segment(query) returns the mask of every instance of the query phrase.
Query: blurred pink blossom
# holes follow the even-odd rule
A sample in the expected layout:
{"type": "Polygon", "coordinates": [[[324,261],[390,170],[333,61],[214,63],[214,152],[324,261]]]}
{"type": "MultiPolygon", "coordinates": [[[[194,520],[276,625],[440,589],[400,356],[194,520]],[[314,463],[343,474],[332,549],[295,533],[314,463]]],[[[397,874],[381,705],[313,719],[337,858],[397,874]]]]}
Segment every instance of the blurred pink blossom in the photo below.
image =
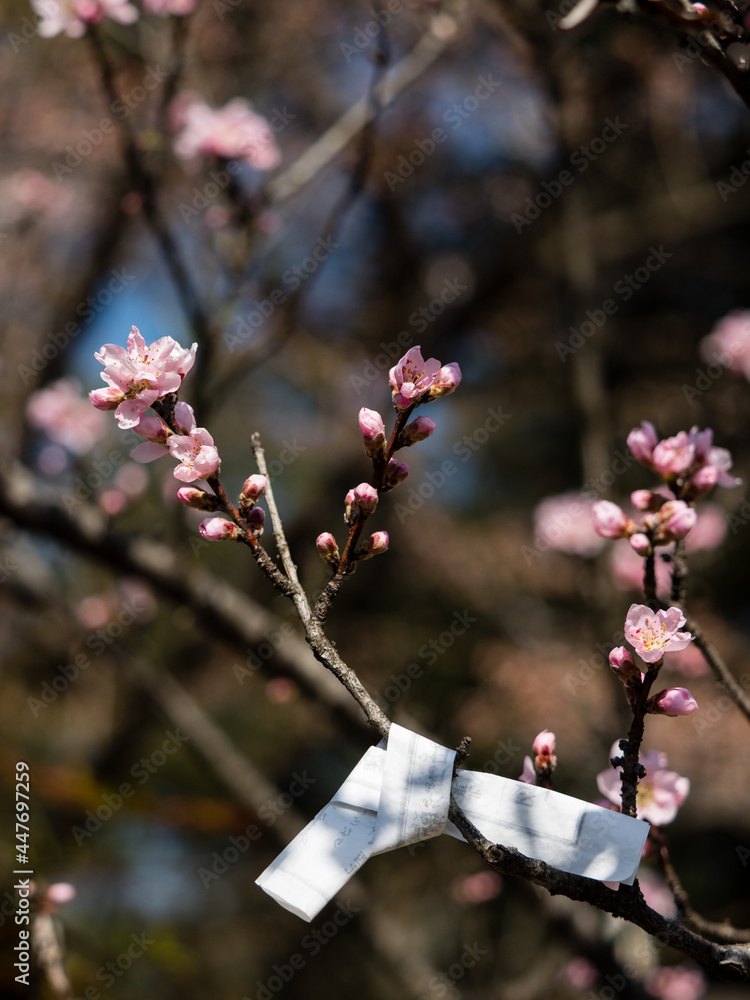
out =
{"type": "Polygon", "coordinates": [[[732,311],[716,323],[709,335],[701,341],[700,352],[704,361],[718,363],[724,367],[741,374],[750,380],[750,311],[732,311]]]}
{"type": "Polygon", "coordinates": [[[644,987],[647,993],[659,1000],[698,1000],[705,995],[707,988],[707,983],[703,973],[697,968],[681,965],[679,966],[659,967],[648,972],[644,979],[644,987]]]}
{"type": "Polygon", "coordinates": [[[197,4],[198,0],[143,0],[144,12],[162,16],[166,16],[170,15],[179,16],[186,16],[191,14],[194,10],[197,4]]]}
{"type": "Polygon", "coordinates": [[[81,386],[76,378],[64,377],[30,394],[26,406],[26,413],[31,425],[44,431],[51,440],[65,446],[69,451],[80,455],[87,452],[107,431],[107,419],[100,410],[94,409],[83,395],[81,386]]]}
{"type": "Polygon", "coordinates": [[[458,877],[451,884],[451,894],[456,902],[461,905],[474,905],[486,902],[498,896],[502,890],[503,884],[502,877],[495,872],[488,870],[458,877]]]}
{"type": "Polygon", "coordinates": [[[612,539],[624,537],[633,523],[618,505],[610,501],[602,500],[593,504],[592,511],[592,525],[597,534],[603,537],[612,539]]]}
{"type": "MultiPolygon", "coordinates": [[[[646,771],[646,776],[639,781],[637,793],[637,816],[657,826],[662,826],[673,821],[679,808],[688,796],[690,789],[689,779],[669,770],[666,754],[656,751],[650,751],[638,758],[646,771]]],[[[609,767],[597,776],[597,785],[600,792],[616,805],[621,805],[621,769],[609,767]]],[[[610,750],[610,758],[618,758],[622,754],[617,741],[610,750]]]]}
{"type": "Polygon", "coordinates": [[[122,24],[132,24],[139,18],[139,10],[125,0],[31,0],[32,9],[41,17],[37,30],[40,36],[46,38],[52,37],[63,31],[69,36],[75,38],[82,37],[86,29],[86,24],[99,22],[106,16],[122,24]]]}
{"type": "Polygon", "coordinates": [[[638,882],[647,905],[662,915],[671,919],[677,916],[677,906],[672,892],[663,877],[644,865],[638,872],[638,882]]]}
{"type": "Polygon", "coordinates": [[[691,643],[684,650],[667,654],[665,661],[665,668],[682,674],[688,677],[700,676],[711,673],[711,669],[701,651],[695,643],[691,643]]]}
{"type": "Polygon", "coordinates": [[[685,623],[685,619],[680,609],[675,607],[655,612],[645,605],[632,604],[626,617],[624,630],[626,638],[646,663],[654,663],[662,659],[665,652],[683,649],[692,641],[691,633],[678,631],[685,623]]]}
{"type": "Polygon", "coordinates": [[[203,100],[189,96],[183,96],[175,101],[172,108],[173,121],[180,130],[174,141],[175,154],[184,159],[191,159],[200,155],[243,160],[254,169],[262,171],[272,170],[281,162],[281,156],[274,135],[266,119],[261,115],[253,111],[249,102],[242,98],[235,98],[218,110],[211,109],[203,100]]]}
{"type": "Polygon", "coordinates": [[[576,491],[546,498],[534,510],[535,532],[535,540],[537,547],[543,550],[549,548],[584,557],[592,557],[598,554],[606,544],[605,540],[596,533],[592,525],[592,513],[593,503],[576,491]]]}
{"type": "Polygon", "coordinates": [[[652,463],[655,470],[665,478],[672,478],[685,472],[693,463],[695,459],[695,448],[686,431],[680,431],[676,436],[659,441],[653,450],[652,463]]]}

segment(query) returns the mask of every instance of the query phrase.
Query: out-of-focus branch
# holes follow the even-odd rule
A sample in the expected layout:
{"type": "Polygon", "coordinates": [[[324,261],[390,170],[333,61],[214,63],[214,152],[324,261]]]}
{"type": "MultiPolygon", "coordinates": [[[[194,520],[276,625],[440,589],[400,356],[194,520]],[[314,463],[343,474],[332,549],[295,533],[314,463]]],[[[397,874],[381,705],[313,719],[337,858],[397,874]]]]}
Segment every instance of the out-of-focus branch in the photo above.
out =
{"type": "Polygon", "coordinates": [[[701,651],[706,661],[714,672],[724,688],[737,705],[741,712],[750,720],[750,698],[731,672],[721,656],[714,646],[705,636],[701,628],[693,618],[687,615],[683,608],[686,621],[685,628],[693,635],[695,644],[701,651]]]}

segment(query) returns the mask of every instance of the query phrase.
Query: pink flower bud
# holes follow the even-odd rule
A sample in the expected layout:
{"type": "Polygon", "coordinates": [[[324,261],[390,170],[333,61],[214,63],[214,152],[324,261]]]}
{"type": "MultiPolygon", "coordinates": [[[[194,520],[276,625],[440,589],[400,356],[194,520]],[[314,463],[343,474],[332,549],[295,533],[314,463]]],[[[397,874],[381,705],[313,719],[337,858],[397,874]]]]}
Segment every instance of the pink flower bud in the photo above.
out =
{"type": "Polygon", "coordinates": [[[606,538],[620,538],[626,536],[631,522],[619,506],[609,501],[599,501],[592,506],[592,525],[597,534],[606,538]]]}
{"type": "Polygon", "coordinates": [[[652,549],[651,543],[647,535],[640,533],[635,533],[629,538],[630,545],[637,554],[644,557],[649,555],[651,553],[652,549]]]}
{"type": "Polygon", "coordinates": [[[661,714],[674,717],[688,715],[697,710],[698,706],[690,691],[684,688],[668,688],[657,693],[648,702],[647,711],[654,714],[661,714]]]}
{"type": "Polygon", "coordinates": [[[102,388],[89,393],[89,398],[91,402],[97,409],[105,411],[116,409],[125,398],[124,393],[118,389],[113,387],[102,388]]]}
{"type": "Polygon", "coordinates": [[[334,537],[330,532],[324,532],[319,535],[316,540],[316,545],[318,553],[324,561],[333,567],[337,568],[340,557],[338,546],[334,537]]]}
{"type": "Polygon", "coordinates": [[[653,425],[648,421],[642,421],[641,427],[633,429],[629,434],[627,440],[628,446],[636,459],[647,466],[651,466],[653,451],[658,441],[658,435],[653,425]]]}
{"type": "Polygon", "coordinates": [[[551,775],[557,764],[555,753],[555,736],[552,732],[545,730],[538,734],[533,743],[532,748],[534,755],[533,765],[537,780],[537,784],[550,787],[551,775]]]}
{"type": "Polygon", "coordinates": [[[384,489],[389,490],[393,489],[409,476],[410,468],[408,464],[399,462],[393,458],[389,460],[386,470],[385,484],[384,489]]]}
{"type": "Polygon", "coordinates": [[[254,474],[247,479],[243,485],[240,497],[240,504],[253,504],[259,500],[265,493],[268,483],[267,477],[259,474],[254,474]]]}
{"type": "Polygon", "coordinates": [[[695,459],[695,448],[685,431],[681,431],[675,436],[658,442],[653,451],[652,460],[654,469],[666,479],[672,479],[686,471],[693,463],[695,459]]]}
{"type": "Polygon", "coordinates": [[[462,380],[462,375],[458,363],[450,363],[440,369],[435,380],[429,390],[429,399],[435,399],[454,392],[462,380]]]}
{"type": "Polygon", "coordinates": [[[545,730],[538,734],[533,743],[532,748],[535,755],[553,756],[555,752],[555,734],[549,731],[545,730]]]}
{"type": "Polygon", "coordinates": [[[260,507],[254,506],[245,515],[245,520],[251,531],[258,534],[262,533],[265,520],[265,511],[260,507]]]}
{"type": "Polygon", "coordinates": [[[691,478],[689,482],[689,491],[691,497],[698,497],[707,493],[715,486],[718,480],[718,469],[714,466],[710,465],[706,465],[696,471],[691,478]]]}
{"type": "Polygon", "coordinates": [[[217,541],[231,539],[236,539],[240,534],[240,530],[234,523],[223,518],[206,518],[201,523],[199,527],[199,531],[202,537],[208,540],[217,541]]]}
{"type": "Polygon", "coordinates": [[[372,534],[357,551],[357,559],[361,561],[386,552],[389,546],[389,534],[385,531],[379,531],[372,534]]]}
{"type": "Polygon", "coordinates": [[[667,540],[672,541],[683,539],[695,525],[697,520],[697,511],[682,500],[674,500],[664,504],[659,512],[662,520],[662,534],[667,540]]]}
{"type": "Polygon", "coordinates": [[[643,489],[634,491],[630,497],[632,506],[637,510],[654,512],[658,510],[665,501],[665,497],[658,493],[653,492],[649,490],[643,489]]]}
{"type": "Polygon", "coordinates": [[[190,487],[181,487],[177,492],[177,497],[180,502],[187,506],[208,512],[212,512],[219,509],[219,502],[216,496],[198,488],[190,487]]]}
{"type": "Polygon", "coordinates": [[[399,436],[398,440],[397,447],[407,447],[412,445],[427,438],[433,433],[437,425],[430,417],[419,416],[405,427],[399,436]]]}
{"type": "Polygon", "coordinates": [[[365,514],[371,514],[375,511],[378,501],[378,491],[368,483],[361,483],[352,491],[354,503],[353,502],[352,507],[365,514]]]}
{"type": "Polygon", "coordinates": [[[633,660],[629,651],[623,645],[612,649],[609,654],[609,663],[613,672],[624,684],[631,684],[634,680],[640,682],[641,678],[641,672],[633,660]]]}
{"type": "Polygon", "coordinates": [[[145,438],[149,441],[160,444],[164,444],[170,433],[169,429],[161,418],[153,412],[145,412],[134,429],[136,433],[145,438]]]}
{"type": "Polygon", "coordinates": [[[359,427],[362,434],[366,452],[370,458],[384,457],[386,446],[385,427],[381,415],[376,411],[363,407],[359,413],[359,427]]]}

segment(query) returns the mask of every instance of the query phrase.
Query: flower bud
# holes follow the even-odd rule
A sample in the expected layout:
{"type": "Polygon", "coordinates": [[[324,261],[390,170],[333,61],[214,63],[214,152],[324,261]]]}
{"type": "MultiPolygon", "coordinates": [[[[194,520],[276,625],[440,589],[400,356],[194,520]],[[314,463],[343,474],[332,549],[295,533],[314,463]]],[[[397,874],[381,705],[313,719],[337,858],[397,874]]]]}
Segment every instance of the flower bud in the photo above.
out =
{"type": "Polygon", "coordinates": [[[189,507],[208,512],[213,512],[219,509],[220,506],[218,498],[214,495],[200,489],[186,486],[178,489],[177,493],[177,497],[180,502],[189,507]]]}
{"type": "Polygon", "coordinates": [[[244,516],[247,524],[251,531],[258,534],[262,533],[265,520],[265,512],[262,507],[253,506],[244,516]]]}
{"type": "Polygon", "coordinates": [[[662,519],[661,534],[667,541],[674,541],[684,538],[695,525],[697,518],[697,514],[694,508],[688,506],[684,501],[674,500],[664,504],[660,511],[660,518],[662,519]]]}
{"type": "Polygon", "coordinates": [[[171,432],[162,419],[154,413],[146,411],[141,417],[134,429],[136,433],[150,441],[155,443],[164,444],[171,432]]]}
{"type": "Polygon", "coordinates": [[[119,404],[125,399],[124,393],[118,389],[113,387],[108,387],[89,392],[89,398],[91,402],[97,409],[105,411],[116,409],[119,404]]]}
{"type": "Polygon", "coordinates": [[[661,714],[674,717],[688,715],[697,710],[698,706],[690,691],[684,688],[668,688],[659,692],[650,699],[647,704],[647,712],[654,714],[661,714]]]}
{"type": "Polygon", "coordinates": [[[386,552],[389,546],[389,534],[385,531],[379,531],[372,534],[357,551],[356,555],[357,559],[361,561],[386,552]]]}
{"type": "Polygon", "coordinates": [[[706,465],[696,471],[690,479],[688,483],[688,495],[693,499],[707,493],[716,485],[718,478],[718,469],[712,465],[706,465]]]}
{"type": "Polygon", "coordinates": [[[246,506],[253,506],[265,493],[268,483],[267,477],[263,475],[255,474],[249,477],[243,485],[239,500],[241,505],[246,506]]]}
{"type": "Polygon", "coordinates": [[[637,510],[655,512],[662,506],[666,498],[660,494],[646,489],[642,489],[633,492],[630,497],[632,506],[637,510]]]}
{"type": "Polygon", "coordinates": [[[368,515],[373,513],[377,507],[378,499],[378,491],[368,483],[361,483],[355,488],[347,493],[346,498],[347,519],[355,514],[362,513],[368,515]]]}
{"type": "Polygon", "coordinates": [[[390,459],[386,468],[384,491],[393,489],[409,476],[410,468],[408,464],[399,462],[395,458],[390,459]]]}
{"type": "Polygon", "coordinates": [[[340,556],[338,546],[334,537],[330,532],[324,532],[319,535],[316,540],[316,545],[318,553],[324,561],[334,568],[338,567],[340,556]]]}
{"type": "Polygon", "coordinates": [[[618,505],[608,501],[599,501],[592,506],[592,525],[597,534],[606,538],[618,538],[625,537],[632,523],[618,505]]]}
{"type": "Polygon", "coordinates": [[[627,440],[627,444],[635,458],[642,463],[650,467],[652,462],[653,451],[658,442],[658,436],[654,427],[649,421],[642,421],[641,427],[633,429],[629,434],[627,440]]]}
{"type": "Polygon", "coordinates": [[[440,369],[435,380],[429,389],[428,400],[432,400],[454,392],[462,380],[462,375],[458,363],[450,363],[440,369]]]}
{"type": "Polygon", "coordinates": [[[230,521],[220,517],[218,518],[207,518],[202,521],[199,527],[199,531],[202,537],[208,540],[217,541],[231,539],[236,539],[240,534],[240,530],[237,525],[230,521]]]}
{"type": "Polygon", "coordinates": [[[641,556],[645,557],[652,553],[652,546],[648,536],[642,533],[636,533],[631,536],[629,540],[631,546],[636,553],[641,556]]]}
{"type": "Polygon", "coordinates": [[[437,425],[430,417],[419,416],[405,427],[400,433],[397,444],[398,448],[410,446],[429,437],[433,433],[437,425]]]}
{"type": "Polygon", "coordinates": [[[620,646],[612,649],[609,654],[609,664],[614,674],[625,684],[629,684],[637,680],[640,684],[641,676],[641,672],[633,660],[630,653],[626,647],[620,646]]]}
{"type": "Polygon", "coordinates": [[[533,743],[532,748],[534,755],[533,765],[537,779],[537,783],[549,787],[552,773],[556,767],[557,759],[555,753],[555,733],[545,730],[538,734],[533,743]]]}
{"type": "Polygon", "coordinates": [[[386,450],[385,426],[381,415],[376,411],[363,407],[359,413],[359,427],[362,434],[366,452],[371,459],[384,458],[386,450]]]}

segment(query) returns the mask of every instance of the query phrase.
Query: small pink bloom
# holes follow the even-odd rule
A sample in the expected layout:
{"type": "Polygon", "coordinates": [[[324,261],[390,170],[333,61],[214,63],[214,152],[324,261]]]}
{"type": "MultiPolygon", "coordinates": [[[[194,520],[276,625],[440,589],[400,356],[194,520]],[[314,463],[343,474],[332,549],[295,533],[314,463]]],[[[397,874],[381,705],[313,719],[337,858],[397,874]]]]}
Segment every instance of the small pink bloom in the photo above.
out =
{"type": "Polygon", "coordinates": [[[103,406],[92,409],[88,401],[82,394],[81,385],[76,378],[63,377],[30,394],[26,404],[26,415],[33,426],[44,431],[50,440],[62,445],[74,454],[85,454],[106,434],[108,421],[101,411],[103,406]]]}
{"type": "Polygon", "coordinates": [[[184,482],[191,482],[197,479],[206,479],[214,475],[220,467],[220,458],[212,437],[205,428],[196,428],[187,435],[171,435],[168,444],[170,454],[182,463],[174,469],[174,477],[184,482]]]}
{"type": "Polygon", "coordinates": [[[690,479],[691,497],[699,497],[709,492],[717,484],[719,472],[715,467],[708,465],[697,470],[690,479]]]}
{"type": "Polygon", "coordinates": [[[254,169],[261,171],[271,170],[280,164],[281,157],[274,134],[265,118],[253,111],[249,103],[241,98],[235,98],[218,110],[211,109],[203,100],[184,96],[176,101],[172,108],[173,118],[181,129],[174,142],[175,151],[179,157],[190,159],[199,155],[208,156],[214,155],[226,159],[241,159],[254,169]]]}
{"type": "Polygon", "coordinates": [[[424,360],[419,346],[410,349],[390,371],[389,377],[394,405],[398,410],[404,410],[421,401],[436,381],[441,370],[440,362],[434,358],[424,360]]]}
{"type": "Polygon", "coordinates": [[[319,535],[316,540],[316,545],[318,553],[324,561],[333,567],[337,569],[340,556],[338,546],[334,537],[330,532],[324,532],[319,535]]]}
{"type": "Polygon", "coordinates": [[[266,476],[258,474],[254,474],[247,478],[243,485],[240,497],[240,501],[245,503],[250,502],[255,503],[264,495],[268,485],[268,480],[266,476]]]}
{"type": "MultiPolygon", "coordinates": [[[[640,556],[644,557],[650,554],[652,550],[651,542],[646,534],[638,532],[629,537],[629,542],[632,549],[640,556]]],[[[639,567],[639,572],[643,572],[642,571],[639,567]]]]}
{"type": "Polygon", "coordinates": [[[550,731],[544,730],[537,735],[533,742],[532,747],[534,754],[538,756],[545,756],[550,757],[554,755],[555,751],[555,734],[550,731]]]}
{"type": "Polygon", "coordinates": [[[597,501],[592,508],[592,525],[597,534],[605,538],[616,538],[625,537],[632,523],[619,506],[609,501],[597,501]]]}
{"type": "Polygon", "coordinates": [[[654,449],[658,442],[658,436],[653,424],[648,421],[642,421],[641,427],[633,429],[629,434],[627,440],[628,446],[636,459],[647,466],[651,465],[653,453],[654,449]]]}
{"type": "Polygon", "coordinates": [[[678,631],[685,623],[685,619],[679,608],[674,607],[656,612],[644,605],[632,604],[629,610],[625,622],[625,636],[646,663],[654,663],[662,659],[665,652],[684,649],[692,640],[692,634],[678,631]]]}
{"type": "Polygon", "coordinates": [[[143,5],[145,12],[161,16],[188,16],[193,12],[197,4],[197,0],[143,0],[143,5]]]}
{"type": "Polygon", "coordinates": [[[85,33],[87,23],[98,23],[106,16],[122,24],[130,24],[135,22],[139,15],[138,9],[125,0],[32,0],[32,8],[41,17],[37,30],[41,37],[52,37],[63,31],[70,37],[79,38],[85,33]]]}
{"type": "Polygon", "coordinates": [[[709,335],[702,340],[700,349],[703,359],[710,363],[717,363],[723,367],[750,378],[750,311],[733,311],[718,321],[709,335]]]}
{"type": "Polygon", "coordinates": [[[675,541],[683,538],[690,532],[697,522],[697,511],[682,500],[673,500],[664,504],[660,510],[659,515],[662,521],[661,533],[668,541],[675,541]]]}
{"type": "Polygon", "coordinates": [[[661,714],[674,717],[692,714],[699,706],[688,689],[676,687],[662,690],[650,699],[648,711],[654,714],[661,714]]]}
{"type": "Polygon", "coordinates": [[[430,417],[419,416],[408,424],[402,431],[398,440],[398,447],[408,447],[418,442],[426,439],[433,433],[437,425],[430,417]]]}
{"type": "Polygon", "coordinates": [[[729,471],[734,463],[730,452],[726,448],[716,448],[711,448],[707,461],[707,466],[715,470],[717,474],[717,481],[718,485],[729,488],[742,484],[742,479],[730,475],[729,471]]]}
{"type": "Polygon", "coordinates": [[[76,895],[76,889],[71,883],[59,882],[49,886],[46,891],[46,900],[56,906],[63,905],[71,901],[76,895]]]}
{"type": "Polygon", "coordinates": [[[207,518],[202,521],[199,527],[199,531],[202,537],[208,540],[216,541],[220,540],[235,539],[240,535],[240,530],[237,525],[230,521],[219,517],[207,518]]]}
{"type": "Polygon", "coordinates": [[[688,470],[695,461],[695,446],[690,440],[686,431],[680,431],[676,436],[659,441],[653,451],[652,460],[655,470],[666,479],[674,478],[688,470]]]}
{"type": "MultiPolygon", "coordinates": [[[[639,781],[637,795],[637,816],[657,826],[661,826],[673,821],[679,808],[688,796],[690,789],[689,779],[669,770],[666,754],[651,750],[638,758],[646,771],[646,776],[639,781]]],[[[621,805],[621,768],[614,769],[610,767],[597,776],[597,784],[600,792],[616,805],[621,805]]],[[[620,758],[622,753],[616,741],[610,752],[610,758],[620,758]]]]}
{"type": "Polygon", "coordinates": [[[661,1000],[698,1000],[705,995],[708,985],[704,975],[700,969],[686,966],[685,965],[659,967],[649,970],[644,979],[644,988],[649,995],[661,1000]]]}

